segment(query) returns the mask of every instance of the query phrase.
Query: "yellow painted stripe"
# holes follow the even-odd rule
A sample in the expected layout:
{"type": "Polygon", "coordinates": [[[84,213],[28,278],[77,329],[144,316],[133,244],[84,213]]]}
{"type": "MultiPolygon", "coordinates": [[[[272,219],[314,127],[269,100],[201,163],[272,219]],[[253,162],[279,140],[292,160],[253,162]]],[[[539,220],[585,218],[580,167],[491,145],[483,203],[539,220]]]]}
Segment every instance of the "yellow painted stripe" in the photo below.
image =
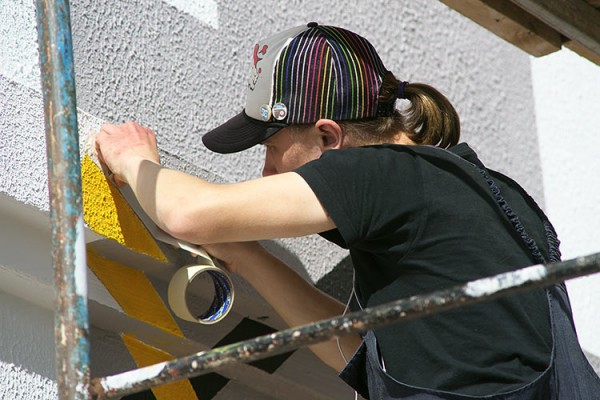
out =
{"type": "Polygon", "coordinates": [[[106,177],[100,168],[86,154],[82,161],[82,187],[84,219],[88,227],[95,232],[103,236],[116,241],[132,250],[152,257],[167,263],[167,259],[145,227],[115,186],[106,177]]]}
{"type": "Polygon", "coordinates": [[[87,256],[88,266],[105,286],[109,292],[127,315],[148,323],[170,333],[180,337],[184,336],[167,307],[144,272],[135,269],[97,255],[88,245],[87,256]]]}
{"type": "MultiPolygon", "coordinates": [[[[158,363],[172,360],[174,357],[168,353],[144,343],[131,335],[123,334],[122,339],[139,368],[158,363]]],[[[157,400],[170,400],[174,399],[181,400],[197,400],[198,398],[189,380],[186,379],[175,382],[153,387],[152,391],[157,400]]]]}

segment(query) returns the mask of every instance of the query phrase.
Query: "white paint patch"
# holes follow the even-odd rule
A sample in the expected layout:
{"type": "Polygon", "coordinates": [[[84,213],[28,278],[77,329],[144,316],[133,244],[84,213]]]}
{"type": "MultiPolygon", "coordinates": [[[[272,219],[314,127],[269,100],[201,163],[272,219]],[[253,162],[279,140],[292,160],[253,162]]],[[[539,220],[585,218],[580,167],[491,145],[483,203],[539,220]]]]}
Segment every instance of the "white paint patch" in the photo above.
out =
{"type": "Polygon", "coordinates": [[[37,91],[41,91],[36,23],[35,2],[27,0],[1,0],[0,5],[0,48],[0,74],[11,80],[37,91]]]}
{"type": "Polygon", "coordinates": [[[22,366],[17,364],[7,363],[0,360],[0,399],[26,399],[39,400],[58,399],[58,391],[56,382],[50,379],[36,373],[28,370],[22,366]]]}
{"type": "MultiPolygon", "coordinates": [[[[86,156],[90,157],[96,165],[100,165],[94,146],[93,138],[100,128],[104,121],[85,111],[79,108],[77,110],[78,127],[79,137],[80,155],[81,157],[86,156]]],[[[103,239],[103,236],[98,235],[97,239],[103,239]]]]}
{"type": "Polygon", "coordinates": [[[109,393],[113,391],[131,387],[131,383],[138,383],[148,379],[156,378],[167,364],[163,362],[163,363],[153,365],[133,370],[116,375],[105,377],[102,383],[105,391],[109,393]]]}
{"type": "Polygon", "coordinates": [[[535,265],[515,271],[502,274],[496,277],[480,279],[469,283],[465,285],[465,292],[468,296],[475,297],[480,297],[492,294],[504,289],[517,286],[526,282],[533,281],[538,281],[547,275],[546,269],[544,265],[535,265]]]}
{"type": "Polygon", "coordinates": [[[219,23],[218,7],[216,1],[212,0],[162,0],[166,3],[190,15],[213,28],[218,29],[219,23]]]}
{"type": "Polygon", "coordinates": [[[84,220],[81,214],[76,225],[75,260],[75,291],[78,296],[80,296],[87,301],[87,296],[88,292],[87,287],[87,269],[86,248],[84,220]]]}

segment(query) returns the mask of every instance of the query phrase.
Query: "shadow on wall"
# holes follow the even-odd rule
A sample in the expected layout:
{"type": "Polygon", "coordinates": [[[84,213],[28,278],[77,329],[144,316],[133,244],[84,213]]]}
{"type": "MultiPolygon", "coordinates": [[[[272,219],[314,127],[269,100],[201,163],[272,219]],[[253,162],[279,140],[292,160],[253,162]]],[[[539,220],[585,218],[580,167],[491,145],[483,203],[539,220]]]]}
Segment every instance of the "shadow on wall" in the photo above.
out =
{"type": "Polygon", "coordinates": [[[353,277],[353,266],[350,257],[347,256],[335,266],[329,273],[325,275],[316,283],[316,287],[342,302],[346,304],[352,291],[353,277]]]}

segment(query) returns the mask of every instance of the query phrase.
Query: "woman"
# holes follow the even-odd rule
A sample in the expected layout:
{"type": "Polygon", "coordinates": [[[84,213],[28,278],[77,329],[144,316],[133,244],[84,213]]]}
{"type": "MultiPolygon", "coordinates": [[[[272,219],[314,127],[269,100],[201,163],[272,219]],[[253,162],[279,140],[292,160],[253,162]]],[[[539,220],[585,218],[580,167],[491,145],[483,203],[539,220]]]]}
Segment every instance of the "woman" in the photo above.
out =
{"type": "MultiPolygon", "coordinates": [[[[161,228],[177,238],[201,244],[231,271],[247,279],[291,327],[342,314],[344,306],[313,287],[261,247],[256,240],[317,234],[349,250],[355,270],[356,298],[360,307],[372,306],[529,265],[560,259],[555,231],[534,201],[512,179],[485,168],[467,144],[459,144],[460,126],[456,112],[446,98],[431,86],[398,81],[384,66],[372,45],[360,36],[340,28],[309,23],[258,42],[254,47],[245,111],[202,137],[207,148],[224,154],[240,151],[261,143],[267,147],[263,178],[232,185],[216,185],[160,166],[154,132],[133,123],[118,126],[104,125],[95,139],[99,155],[118,181],[131,185],[142,207],[161,228]],[[404,101],[397,110],[396,99],[404,101]]],[[[564,285],[540,289],[367,332],[364,337],[349,337],[311,347],[325,363],[342,372],[341,376],[367,399],[460,399],[592,399],[600,384],[578,347],[564,285]]]]}

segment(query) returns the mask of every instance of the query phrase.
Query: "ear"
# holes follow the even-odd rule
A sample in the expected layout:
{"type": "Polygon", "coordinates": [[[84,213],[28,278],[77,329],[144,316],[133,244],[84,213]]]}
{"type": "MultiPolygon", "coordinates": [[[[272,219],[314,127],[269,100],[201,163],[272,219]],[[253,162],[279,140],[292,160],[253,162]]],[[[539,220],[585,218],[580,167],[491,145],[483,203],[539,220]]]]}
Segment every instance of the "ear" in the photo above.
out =
{"type": "Polygon", "coordinates": [[[322,142],[323,150],[339,149],[342,148],[344,141],[345,134],[340,126],[335,121],[327,119],[320,119],[315,123],[315,127],[318,131],[320,138],[322,142]]]}

